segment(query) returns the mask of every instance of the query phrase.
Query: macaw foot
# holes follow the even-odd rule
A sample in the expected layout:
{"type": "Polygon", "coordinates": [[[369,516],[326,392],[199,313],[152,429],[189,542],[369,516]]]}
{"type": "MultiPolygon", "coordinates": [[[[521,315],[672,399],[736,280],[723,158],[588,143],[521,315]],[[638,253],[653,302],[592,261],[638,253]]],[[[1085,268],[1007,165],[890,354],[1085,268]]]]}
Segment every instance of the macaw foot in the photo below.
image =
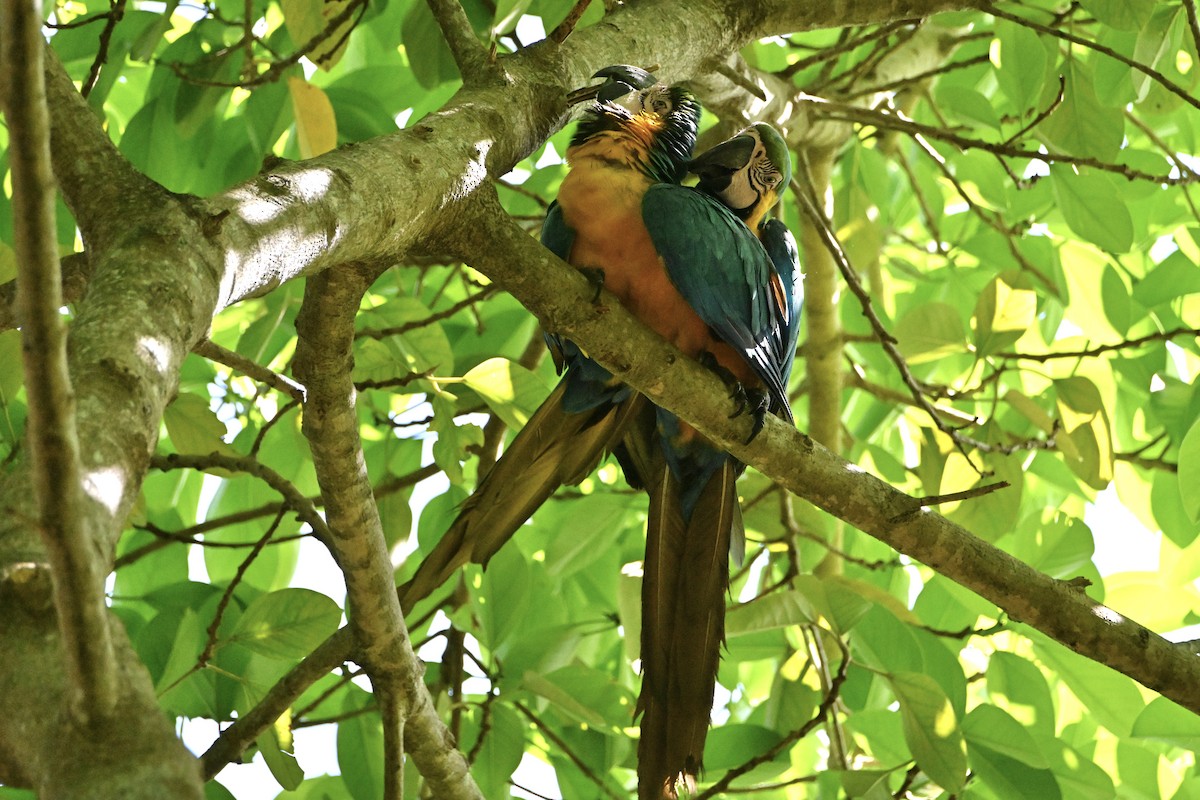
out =
{"type": "Polygon", "coordinates": [[[735,417],[747,411],[753,415],[753,423],[751,431],[744,443],[748,444],[754,440],[764,427],[765,419],[770,407],[769,395],[763,390],[755,388],[748,389],[739,382],[731,395],[738,404],[737,408],[730,418],[735,417]]]}
{"type": "Polygon", "coordinates": [[[604,288],[606,276],[605,272],[602,268],[592,267],[578,267],[578,271],[583,275],[588,282],[594,289],[594,293],[591,301],[594,305],[599,303],[602,289],[604,288]]]}
{"type": "Polygon", "coordinates": [[[726,384],[731,398],[736,404],[734,411],[729,415],[730,420],[748,412],[752,414],[754,422],[751,432],[744,443],[749,444],[761,431],[765,423],[765,418],[770,406],[769,394],[757,388],[748,388],[728,369],[719,363],[709,351],[703,351],[696,357],[700,363],[714,372],[726,384]]]}

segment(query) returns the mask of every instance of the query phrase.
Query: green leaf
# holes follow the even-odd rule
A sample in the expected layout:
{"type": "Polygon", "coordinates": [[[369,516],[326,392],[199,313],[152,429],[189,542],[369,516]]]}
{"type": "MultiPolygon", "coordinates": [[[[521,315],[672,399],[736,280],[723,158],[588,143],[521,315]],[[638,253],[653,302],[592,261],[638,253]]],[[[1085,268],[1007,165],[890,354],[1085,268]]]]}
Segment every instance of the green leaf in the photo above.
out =
{"type": "Polygon", "coordinates": [[[341,610],[331,598],[312,590],[297,588],[287,588],[263,595],[250,604],[241,617],[228,642],[240,644],[255,652],[269,657],[283,659],[298,659],[305,656],[336,631],[341,617],[341,610]]]}
{"type": "Polygon", "coordinates": [[[1051,180],[1058,206],[1067,224],[1074,233],[1108,251],[1118,253],[1128,252],[1133,242],[1133,223],[1127,207],[1120,199],[1112,181],[1105,176],[1089,173],[1076,174],[1069,169],[1056,165],[1051,168],[1051,180]]]}
{"type": "Polygon", "coordinates": [[[1035,639],[1035,648],[1039,659],[1057,673],[1098,722],[1118,736],[1128,735],[1135,717],[1140,713],[1145,705],[1140,693],[1130,678],[1071,651],[1039,635],[1035,639]]]}
{"type": "Polygon", "coordinates": [[[1014,390],[1008,390],[1003,397],[1003,401],[1012,407],[1044,433],[1053,433],[1055,424],[1053,418],[1035,401],[1026,395],[1014,390]]]}
{"type": "Polygon", "coordinates": [[[369,378],[382,379],[405,373],[436,372],[440,374],[453,374],[455,357],[442,325],[428,322],[433,313],[422,303],[412,297],[399,297],[360,316],[361,328],[369,326],[398,331],[381,340],[391,358],[391,364],[356,364],[354,374],[356,380],[369,378]]]}
{"type": "MultiPolygon", "coordinates": [[[[281,0],[281,6],[288,31],[297,49],[306,45],[320,34],[325,33],[332,20],[340,15],[348,5],[347,0],[281,0]]],[[[307,53],[308,60],[327,71],[333,68],[345,52],[348,41],[347,36],[355,23],[355,14],[351,16],[330,32],[322,42],[307,53]]]]}
{"type": "Polygon", "coordinates": [[[492,708],[484,730],[476,726],[477,735],[485,737],[481,745],[470,739],[470,749],[464,741],[463,752],[474,752],[478,745],[478,754],[471,766],[471,774],[476,778],[484,797],[505,797],[511,795],[510,778],[522,760],[525,744],[526,721],[505,704],[497,703],[492,708]]]}
{"type": "MultiPolygon", "coordinates": [[[[524,688],[547,699],[568,716],[594,728],[603,729],[610,727],[605,716],[584,702],[578,693],[583,687],[577,667],[569,667],[546,676],[528,671],[522,676],[522,684],[524,688]]],[[[600,676],[593,672],[590,679],[595,680],[600,676]]]]}
{"type": "Polygon", "coordinates": [[[1007,20],[997,19],[995,23],[995,34],[998,41],[998,50],[993,52],[999,56],[995,75],[1000,87],[1014,108],[1021,113],[1033,108],[1041,95],[1046,74],[1048,56],[1038,34],[1029,28],[1007,20]]]}
{"type": "Polygon", "coordinates": [[[295,758],[290,728],[291,714],[289,710],[266,731],[256,739],[256,744],[273,776],[283,789],[291,791],[299,787],[304,779],[304,773],[295,758]]]}
{"type": "Polygon", "coordinates": [[[1156,697],[1144,708],[1134,721],[1130,734],[1136,738],[1163,742],[1192,751],[1200,751],[1200,717],[1165,697],[1156,697]]]}
{"type": "Polygon", "coordinates": [[[1180,446],[1178,461],[1178,480],[1184,509],[1193,524],[1200,524],[1200,493],[1195,490],[1200,484],[1200,420],[1193,424],[1180,446]]]}
{"type": "MultiPolygon", "coordinates": [[[[206,541],[243,545],[239,547],[203,547],[204,562],[210,579],[215,584],[229,584],[252,552],[250,546],[265,535],[274,523],[270,515],[248,521],[222,526],[205,534],[206,541]]],[[[287,585],[295,569],[299,551],[299,540],[276,541],[282,537],[293,536],[299,532],[300,524],[293,515],[284,515],[274,530],[272,541],[258,553],[242,575],[243,581],[263,591],[270,591],[287,585]]],[[[255,477],[239,475],[222,480],[207,511],[206,518],[211,520],[278,502],[278,495],[255,477]]]]}
{"type": "MultiPolygon", "coordinates": [[[[1114,161],[1120,150],[1124,134],[1124,119],[1121,108],[1113,108],[1101,103],[1093,90],[1094,79],[1089,69],[1076,58],[1065,63],[1063,101],[1049,117],[1035,129],[1055,148],[1072,155],[1098,158],[1107,161],[1114,161]]],[[[1054,96],[1054,90],[1047,86],[1048,91],[1043,95],[1043,105],[1048,107],[1054,96]]]]}
{"type": "Polygon", "coordinates": [[[371,704],[371,699],[364,691],[358,690],[347,694],[343,701],[342,712],[351,716],[337,725],[337,749],[338,763],[345,786],[353,800],[376,800],[383,795],[384,751],[384,739],[381,721],[377,713],[358,713],[371,704]]]}
{"type": "Polygon", "coordinates": [[[980,295],[974,313],[975,343],[979,355],[986,356],[1008,349],[1034,325],[1037,309],[1037,295],[1033,291],[1014,288],[998,278],[990,282],[980,295]]]}
{"type": "Polygon", "coordinates": [[[227,428],[210,408],[208,399],[192,393],[182,393],[164,410],[163,420],[172,444],[177,452],[183,454],[206,455],[213,453],[231,454],[232,450],[222,438],[227,434],[227,428]]]}
{"type": "Polygon", "coordinates": [[[174,632],[174,640],[161,676],[154,686],[161,704],[176,714],[191,716],[211,716],[213,712],[210,688],[202,670],[197,668],[198,658],[204,650],[207,641],[206,626],[193,609],[187,608],[183,613],[174,632]]]}
{"type": "Polygon", "coordinates": [[[938,88],[936,93],[939,103],[939,109],[964,121],[979,124],[995,130],[1000,129],[1000,119],[991,103],[984,95],[977,91],[960,87],[947,85],[938,88]]]}
{"type": "Polygon", "coordinates": [[[545,398],[547,393],[545,386],[537,376],[519,364],[504,358],[491,358],[470,369],[463,377],[463,383],[475,391],[508,426],[515,429],[523,428],[531,415],[545,398]]]}
{"type": "Polygon", "coordinates": [[[812,575],[800,575],[793,580],[793,587],[807,599],[809,604],[827,620],[836,632],[845,633],[852,629],[873,607],[873,603],[862,596],[861,591],[856,591],[835,580],[825,580],[812,575]]]}
{"type": "MultiPolygon", "coordinates": [[[[1167,5],[1156,9],[1148,22],[1139,29],[1133,60],[1152,69],[1156,68],[1163,57],[1178,51],[1178,40],[1169,35],[1177,16],[1184,14],[1181,6],[1167,5]]],[[[1136,103],[1145,99],[1152,85],[1150,76],[1139,70],[1132,70],[1131,75],[1136,95],[1136,103]]]]}
{"type": "Polygon", "coordinates": [[[1105,602],[1114,608],[1152,630],[1169,630],[1182,627],[1200,607],[1200,592],[1191,584],[1190,580],[1180,583],[1170,580],[1166,574],[1155,571],[1122,571],[1105,576],[1105,602]]]}
{"type": "Polygon", "coordinates": [[[530,583],[530,568],[525,558],[515,547],[504,547],[492,558],[483,574],[479,592],[473,596],[480,619],[481,629],[481,640],[487,647],[496,648],[528,626],[527,616],[531,610],[530,583]]]}
{"type": "Polygon", "coordinates": [[[855,627],[855,634],[852,640],[853,652],[857,660],[875,669],[900,673],[921,671],[923,665],[919,647],[912,629],[879,605],[873,605],[871,609],[855,627]]]}
{"type": "Polygon", "coordinates": [[[404,19],[402,29],[402,39],[406,55],[414,75],[424,88],[431,89],[458,77],[458,69],[440,28],[427,4],[422,2],[412,2],[404,19]]]}
{"type": "Polygon", "coordinates": [[[980,705],[973,709],[963,720],[962,731],[971,752],[981,746],[1037,769],[1046,769],[1050,763],[1028,731],[1009,714],[996,706],[980,705]]]}
{"type": "Polygon", "coordinates": [[[1059,800],[1063,794],[1054,775],[1049,769],[1037,768],[988,746],[972,744],[969,750],[971,769],[982,779],[989,790],[1002,800],[1027,800],[1032,797],[1041,800],[1059,800]]]}
{"type": "Polygon", "coordinates": [[[895,330],[901,352],[914,364],[924,363],[963,351],[966,337],[961,317],[957,309],[945,303],[929,302],[918,306],[901,318],[895,330]]]}
{"type": "Polygon", "coordinates": [[[1055,716],[1054,705],[1045,679],[1038,667],[1029,660],[1010,653],[999,651],[990,656],[986,675],[988,692],[992,702],[1012,716],[1021,725],[1032,732],[1053,735],[1055,731],[1055,716]]]}
{"type": "Polygon", "coordinates": [[[1200,268],[1180,252],[1174,252],[1156,266],[1143,278],[1135,282],[1132,292],[1133,299],[1148,310],[1178,301],[1182,296],[1200,292],[1200,268]]]}
{"type": "Polygon", "coordinates": [[[1155,9],[1155,0],[1081,0],[1080,5],[1090,14],[1105,24],[1121,30],[1138,30],[1145,27],[1150,21],[1155,9]]]}
{"type": "Polygon", "coordinates": [[[749,602],[733,605],[727,613],[725,629],[726,635],[730,637],[763,631],[790,627],[796,625],[810,624],[815,621],[817,614],[803,594],[797,591],[780,591],[758,597],[749,602]]]}
{"type": "Polygon", "coordinates": [[[466,457],[468,447],[482,443],[483,439],[482,430],[476,425],[467,423],[459,424],[455,419],[455,410],[449,399],[444,395],[435,395],[430,400],[434,413],[429,429],[437,434],[437,438],[432,447],[434,460],[453,484],[460,484],[464,481],[462,462],[466,457]]]}
{"type": "MultiPolygon", "coordinates": [[[[782,737],[777,731],[759,725],[747,724],[727,724],[711,730],[705,743],[704,756],[704,768],[718,775],[720,771],[734,768],[766,752],[778,743],[782,737]]],[[[776,757],[786,762],[786,751],[776,757]]]]}
{"type": "Polygon", "coordinates": [[[21,334],[15,330],[0,332],[0,364],[6,365],[4,369],[0,369],[0,402],[7,404],[12,402],[23,383],[24,374],[21,357],[21,334]]]}
{"type": "Polygon", "coordinates": [[[1159,471],[1154,474],[1151,484],[1151,507],[1155,521],[1166,537],[1179,547],[1186,547],[1192,543],[1200,532],[1200,525],[1192,521],[1184,505],[1183,494],[1177,475],[1159,471]]]}
{"type": "Polygon", "coordinates": [[[967,757],[965,745],[953,708],[944,692],[932,678],[920,673],[905,672],[889,675],[888,680],[899,703],[905,739],[917,763],[927,775],[948,791],[957,792],[965,785],[967,769],[967,757]]]}

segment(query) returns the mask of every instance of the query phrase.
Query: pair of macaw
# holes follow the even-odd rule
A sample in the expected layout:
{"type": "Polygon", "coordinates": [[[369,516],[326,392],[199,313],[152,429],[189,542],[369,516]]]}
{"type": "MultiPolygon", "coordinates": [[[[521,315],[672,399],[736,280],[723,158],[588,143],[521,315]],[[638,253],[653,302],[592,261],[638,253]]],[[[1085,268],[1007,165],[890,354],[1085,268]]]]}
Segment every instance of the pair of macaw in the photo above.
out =
{"type": "MultiPolygon", "coordinates": [[[[542,242],[557,255],[601,280],[632,313],[691,357],[701,358],[726,378],[757,416],[756,430],[767,410],[792,420],[786,392],[798,335],[801,296],[797,248],[785,225],[766,216],[791,178],[790,159],[783,138],[771,127],[760,123],[692,160],[700,108],[683,87],[658,85],[650,74],[633,66],[601,69],[595,103],[584,113],[566,154],[571,167],[543,226],[542,242]],[[698,188],[680,186],[689,169],[700,177],[698,188]]],[[[676,798],[680,779],[693,791],[703,754],[724,630],[729,550],[741,551],[744,535],[734,482],[745,467],[680,420],[621,383],[567,339],[547,337],[564,377],[465,503],[455,522],[401,593],[406,610],[469,561],[485,563],[559,486],[581,482],[608,452],[615,454],[630,484],[650,494],[643,588],[641,731],[638,754],[639,799],[676,798]]]]}

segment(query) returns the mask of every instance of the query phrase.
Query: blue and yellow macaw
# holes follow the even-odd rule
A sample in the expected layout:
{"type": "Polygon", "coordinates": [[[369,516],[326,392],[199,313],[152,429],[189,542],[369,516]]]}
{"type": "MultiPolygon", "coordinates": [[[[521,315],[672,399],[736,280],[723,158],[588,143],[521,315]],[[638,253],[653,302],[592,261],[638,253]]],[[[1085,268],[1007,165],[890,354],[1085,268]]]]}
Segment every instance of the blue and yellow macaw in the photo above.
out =
{"type": "MultiPolygon", "coordinates": [[[[702,760],[724,630],[725,598],[728,587],[728,553],[739,550],[743,533],[734,483],[745,467],[668,412],[657,409],[652,432],[645,423],[625,438],[627,478],[632,471],[650,493],[643,589],[641,728],[638,757],[639,800],[674,800],[680,780],[693,792],[702,760]]],[[[642,201],[648,229],[669,275],[684,301],[721,342],[703,349],[704,358],[764,399],[763,407],[791,422],[792,416],[786,391],[797,342],[800,304],[798,252],[793,238],[783,223],[765,218],[790,178],[790,160],[785,143],[773,128],[758,125],[695,159],[690,166],[701,178],[698,190],[677,186],[653,187],[642,201]]]]}
{"type": "MultiPolygon", "coordinates": [[[[640,200],[654,185],[678,183],[685,177],[694,146],[700,108],[682,88],[658,85],[652,75],[635,67],[615,65],[595,74],[606,81],[588,93],[597,99],[583,114],[566,154],[570,169],[543,225],[542,242],[557,255],[597,278],[629,308],[663,335],[673,338],[649,296],[661,296],[670,286],[641,217],[640,200]]],[[[617,447],[647,401],[588,358],[571,342],[552,335],[548,340],[563,378],[477,487],[453,523],[401,593],[406,610],[446,581],[456,569],[470,562],[484,564],[559,486],[580,483],[607,453],[617,447]]]]}
{"type": "MultiPolygon", "coordinates": [[[[673,415],[656,408],[590,359],[572,342],[551,335],[549,343],[564,377],[486,476],[401,596],[406,609],[428,594],[467,561],[485,563],[559,486],[582,481],[607,452],[614,452],[630,483],[650,493],[643,603],[643,687],[638,704],[642,725],[638,770],[640,798],[675,798],[677,777],[693,784],[703,753],[723,632],[730,543],[743,535],[734,482],[744,467],[673,415]]],[[[765,192],[757,216],[740,216],[741,207],[702,183],[702,190],[682,187],[695,141],[700,108],[684,89],[656,84],[649,74],[631,67],[613,67],[596,74],[607,79],[578,126],[566,154],[570,168],[544,224],[541,241],[553,252],[602,282],[632,313],[687,354],[705,360],[740,388],[764,399],[764,407],[791,420],[786,388],[796,342],[795,245],[790,271],[777,266],[744,220],[761,221],[769,206],[765,192]]],[[[727,184],[742,185],[730,156],[727,184]]],[[[774,162],[788,167],[786,151],[774,162]]],[[[747,156],[743,169],[758,163],[747,156]]]]}
{"type": "Polygon", "coordinates": [[[770,285],[781,314],[785,339],[776,344],[787,360],[783,370],[789,375],[798,340],[803,292],[797,244],[783,221],[766,217],[791,181],[792,173],[787,143],[776,129],[767,123],[756,123],[730,139],[708,150],[690,163],[689,170],[698,176],[700,190],[717,198],[757,236],[773,263],[776,275],[770,285]]]}

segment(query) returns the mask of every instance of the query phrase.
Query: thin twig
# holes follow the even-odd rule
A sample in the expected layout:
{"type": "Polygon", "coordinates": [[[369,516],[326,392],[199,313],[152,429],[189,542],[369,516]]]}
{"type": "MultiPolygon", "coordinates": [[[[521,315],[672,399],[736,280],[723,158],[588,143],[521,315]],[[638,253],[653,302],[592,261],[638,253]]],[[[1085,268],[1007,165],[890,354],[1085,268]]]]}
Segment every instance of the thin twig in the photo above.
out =
{"type": "MultiPolygon", "coordinates": [[[[0,10],[0,84],[4,86],[5,120],[8,126],[15,251],[17,264],[17,316],[22,322],[22,359],[28,412],[26,434],[38,528],[51,568],[54,603],[65,657],[71,711],[79,722],[88,723],[113,712],[117,698],[117,671],[104,596],[104,584],[84,502],[75,404],[68,363],[66,326],[60,314],[62,291],[55,218],[55,185],[50,152],[50,123],[43,66],[46,45],[41,34],[41,2],[3,0],[0,10]]],[[[108,514],[96,505],[96,518],[109,525],[108,514]]]]}
{"type": "Polygon", "coordinates": [[[1007,488],[1011,485],[1005,480],[958,492],[914,498],[910,508],[890,518],[888,523],[896,525],[902,524],[924,510],[928,510],[929,506],[970,499],[988,494],[1001,489],[1007,488]]]}
{"type": "Polygon", "coordinates": [[[842,659],[837,673],[831,681],[829,689],[813,717],[798,728],[792,731],[772,747],[742,764],[726,772],[718,781],[696,796],[693,800],[707,800],[718,797],[727,792],[733,781],[760,765],[770,761],[807,735],[825,720],[832,710],[840,694],[840,690],[846,679],[850,658],[844,643],[837,639],[837,643],[841,649],[842,659]]]}
{"type": "Polygon", "coordinates": [[[1040,362],[1044,363],[1056,359],[1077,359],[1093,357],[1104,353],[1134,348],[1150,342],[1159,341],[1166,341],[1183,336],[1200,337],[1200,328],[1179,327],[1168,331],[1163,331],[1116,343],[1107,344],[1075,351],[1066,351],[1038,354],[1016,353],[1000,353],[995,356],[1004,360],[1019,360],[1040,362]]]}
{"type": "Polygon", "coordinates": [[[101,69],[107,60],[111,38],[116,26],[123,18],[126,4],[126,0],[115,0],[110,11],[107,15],[106,24],[100,35],[97,53],[88,74],[81,87],[80,94],[86,98],[94,88],[98,80],[101,69]]]}
{"type": "Polygon", "coordinates": [[[577,0],[562,22],[553,29],[548,38],[558,44],[562,44],[572,32],[592,0],[577,0]]]}
{"type": "Polygon", "coordinates": [[[1183,0],[1183,4],[1186,11],[1190,30],[1192,34],[1194,45],[1197,51],[1200,51],[1200,21],[1198,21],[1195,0],[1183,0]]]}
{"type": "Polygon", "coordinates": [[[796,98],[798,103],[811,105],[817,114],[826,118],[890,129],[949,143],[963,150],[976,149],[1002,156],[1040,161],[1044,163],[1059,163],[1090,167],[1122,176],[1130,180],[1140,180],[1167,186],[1195,183],[1200,179],[1195,176],[1154,175],[1125,165],[1110,163],[1098,158],[1077,156],[1054,152],[1042,152],[1013,145],[982,140],[957,134],[947,129],[917,122],[901,114],[866,108],[807,95],[796,98]]]}
{"type": "Polygon", "coordinates": [[[302,403],[305,397],[305,388],[298,383],[251,360],[208,339],[203,339],[193,347],[193,352],[205,358],[222,364],[255,380],[263,383],[291,397],[294,401],[302,403]]]}
{"type": "Polygon", "coordinates": [[[329,547],[332,540],[332,534],[322,515],[318,513],[314,503],[298,491],[294,485],[277,472],[254,458],[211,453],[203,456],[182,454],[158,455],[151,458],[151,467],[164,471],[183,468],[202,470],[221,469],[244,473],[258,477],[283,496],[285,504],[295,512],[299,518],[313,529],[314,535],[329,547]]]}
{"type": "Polygon", "coordinates": [[[499,290],[495,285],[490,285],[441,311],[420,319],[410,321],[401,325],[385,328],[362,328],[355,333],[356,338],[370,338],[379,340],[392,336],[401,336],[412,331],[450,318],[473,305],[486,299],[499,290]]]}
{"type": "Polygon", "coordinates": [[[526,706],[519,701],[514,703],[514,707],[534,724],[544,736],[584,774],[591,781],[602,791],[605,796],[617,800],[621,800],[620,796],[585,762],[578,756],[567,742],[559,736],[544,722],[526,706]]]}

